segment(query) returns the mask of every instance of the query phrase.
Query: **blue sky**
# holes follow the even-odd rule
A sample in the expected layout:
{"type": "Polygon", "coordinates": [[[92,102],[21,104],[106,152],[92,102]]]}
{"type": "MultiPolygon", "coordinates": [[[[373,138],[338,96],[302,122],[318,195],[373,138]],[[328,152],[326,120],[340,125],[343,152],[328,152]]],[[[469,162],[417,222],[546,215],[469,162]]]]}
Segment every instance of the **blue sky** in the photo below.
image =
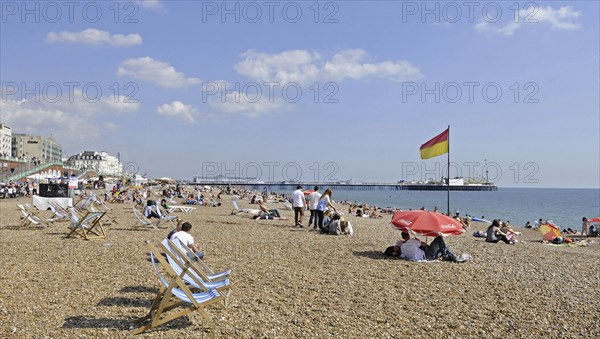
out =
{"type": "Polygon", "coordinates": [[[2,92],[0,120],[15,131],[54,137],[62,143],[66,156],[86,150],[104,150],[112,154],[119,152],[130,171],[190,180],[193,175],[260,175],[262,180],[275,179],[387,181],[440,178],[447,157],[419,160],[419,146],[451,125],[451,160],[457,163],[450,175],[487,175],[503,187],[600,187],[599,26],[599,4],[591,1],[517,2],[481,2],[469,9],[468,2],[394,2],[390,1],[290,2],[180,1],[82,2],[71,9],[67,3],[1,1],[0,57],[2,92]]]}

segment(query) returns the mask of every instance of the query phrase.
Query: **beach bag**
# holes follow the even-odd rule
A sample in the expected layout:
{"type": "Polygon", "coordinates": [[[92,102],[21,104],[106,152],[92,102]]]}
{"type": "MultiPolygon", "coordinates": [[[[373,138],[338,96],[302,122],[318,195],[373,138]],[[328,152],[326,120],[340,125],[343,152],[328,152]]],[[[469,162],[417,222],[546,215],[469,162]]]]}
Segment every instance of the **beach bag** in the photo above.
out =
{"type": "Polygon", "coordinates": [[[552,242],[554,244],[560,244],[564,243],[564,239],[561,237],[557,237],[553,239],[552,242]]]}

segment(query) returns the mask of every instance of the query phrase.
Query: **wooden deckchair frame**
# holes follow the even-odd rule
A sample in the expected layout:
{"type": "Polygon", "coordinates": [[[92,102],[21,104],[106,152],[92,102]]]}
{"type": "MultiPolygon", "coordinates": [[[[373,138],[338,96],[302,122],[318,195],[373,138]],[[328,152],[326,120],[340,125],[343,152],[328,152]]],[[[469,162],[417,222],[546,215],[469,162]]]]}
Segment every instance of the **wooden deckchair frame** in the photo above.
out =
{"type": "Polygon", "coordinates": [[[183,244],[177,239],[181,246],[177,246],[172,240],[166,239],[172,252],[177,256],[183,261],[185,265],[194,266],[199,272],[201,278],[206,281],[219,281],[229,277],[231,271],[221,272],[217,274],[200,259],[196,255],[191,249],[183,244]],[[216,279],[211,279],[210,276],[220,276],[216,279]]]}
{"type": "MultiPolygon", "coordinates": [[[[151,260],[160,266],[165,273],[166,277],[158,276],[161,281],[161,287],[153,301],[149,313],[145,316],[133,321],[137,324],[150,320],[150,322],[135,329],[130,332],[132,334],[139,334],[149,329],[154,328],[195,311],[198,311],[206,320],[211,328],[215,328],[215,324],[211,317],[204,308],[219,301],[223,298],[215,290],[211,291],[212,297],[210,300],[200,303],[194,298],[193,294],[185,283],[182,277],[188,273],[188,269],[184,269],[180,275],[177,275],[158,249],[155,245],[147,241],[151,256],[151,260]],[[176,297],[173,293],[174,288],[181,290],[190,301],[189,303],[176,297]],[[176,308],[187,305],[187,307],[173,314],[168,315],[164,314],[176,308]]],[[[156,267],[158,275],[158,268],[156,267]]]]}
{"type": "Polygon", "coordinates": [[[134,225],[134,228],[137,228],[141,226],[149,226],[157,230],[162,220],[163,219],[159,218],[156,221],[152,222],[147,219],[141,212],[134,207],[132,207],[133,212],[135,216],[138,221],[139,222],[134,225]]]}
{"type": "Polygon", "coordinates": [[[19,226],[19,227],[23,228],[28,226],[32,224],[40,227],[45,228],[49,226],[38,214],[34,212],[32,207],[27,204],[23,205],[18,205],[18,207],[21,211],[22,215],[21,218],[23,219],[19,226]]]}
{"type": "Polygon", "coordinates": [[[103,238],[107,237],[100,221],[106,212],[89,212],[79,219],[76,223],[72,223],[69,227],[69,232],[65,238],[68,238],[72,236],[77,235],[81,237],[86,240],[103,238]]]}

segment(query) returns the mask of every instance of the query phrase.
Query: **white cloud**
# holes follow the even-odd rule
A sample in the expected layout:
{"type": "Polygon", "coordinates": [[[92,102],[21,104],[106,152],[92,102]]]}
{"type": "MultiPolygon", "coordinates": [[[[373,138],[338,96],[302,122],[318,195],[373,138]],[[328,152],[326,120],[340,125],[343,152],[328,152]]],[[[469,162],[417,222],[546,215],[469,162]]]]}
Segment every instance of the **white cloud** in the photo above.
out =
{"type": "Polygon", "coordinates": [[[127,59],[120,64],[117,71],[117,75],[129,77],[154,83],[160,86],[168,88],[179,88],[199,84],[201,80],[197,78],[188,77],[183,73],[178,71],[168,63],[155,60],[148,56],[134,59],[127,59]]]}
{"type": "Polygon", "coordinates": [[[58,97],[53,96],[46,99],[43,95],[33,96],[23,99],[8,94],[3,90],[0,105],[2,122],[11,126],[15,130],[38,135],[47,135],[51,133],[63,142],[80,142],[86,140],[98,138],[102,135],[103,130],[114,131],[116,125],[109,121],[111,116],[129,112],[133,112],[139,110],[139,103],[130,103],[126,102],[128,98],[121,96],[117,97],[107,96],[96,98],[86,98],[79,89],[74,89],[72,93],[63,93],[58,97]]]}
{"type": "Polygon", "coordinates": [[[194,115],[198,112],[195,108],[189,105],[185,105],[185,104],[179,101],[174,101],[169,104],[165,104],[157,108],[158,114],[168,116],[176,116],[180,117],[189,122],[195,122],[194,115]]]}
{"type": "Polygon", "coordinates": [[[490,23],[482,19],[475,27],[479,32],[489,32],[507,36],[512,36],[518,30],[524,27],[540,24],[548,24],[552,29],[565,30],[571,30],[578,29],[582,26],[576,20],[581,16],[581,12],[575,10],[570,6],[565,6],[555,9],[551,6],[543,7],[532,6],[532,7],[521,9],[518,13],[517,18],[505,24],[497,23],[490,23]]]}
{"type": "Polygon", "coordinates": [[[123,47],[142,44],[142,37],[138,34],[128,34],[130,35],[117,34],[111,35],[109,32],[91,28],[78,32],[65,31],[57,32],[49,32],[45,40],[50,43],[66,42],[71,43],[78,43],[96,45],[106,44],[117,47],[123,47]]]}
{"type": "Polygon", "coordinates": [[[83,116],[58,109],[46,108],[42,104],[33,102],[10,100],[3,100],[0,104],[3,123],[9,125],[15,130],[29,134],[46,135],[50,132],[56,137],[65,141],[74,142],[92,138],[98,138],[100,135],[100,130],[83,116]]]}
{"type": "Polygon", "coordinates": [[[161,1],[157,0],[139,0],[135,2],[140,5],[141,8],[155,10],[162,10],[163,8],[163,4],[161,1]]]}
{"type": "Polygon", "coordinates": [[[251,117],[256,117],[279,110],[283,110],[287,109],[286,102],[281,99],[273,99],[271,100],[264,98],[257,99],[248,97],[244,92],[235,92],[233,93],[228,93],[224,95],[223,99],[215,99],[208,102],[210,106],[219,111],[231,115],[236,114],[251,117]]]}
{"type": "Polygon", "coordinates": [[[296,82],[302,84],[306,84],[317,81],[341,81],[349,79],[379,78],[397,81],[415,80],[424,77],[419,69],[407,61],[403,60],[374,63],[365,62],[369,57],[367,52],[361,49],[348,49],[336,53],[329,60],[324,60],[320,54],[304,50],[294,50],[286,51],[276,54],[261,53],[254,50],[249,50],[243,53],[244,60],[233,66],[238,73],[251,79],[263,81],[272,81],[282,83],[296,82]]]}

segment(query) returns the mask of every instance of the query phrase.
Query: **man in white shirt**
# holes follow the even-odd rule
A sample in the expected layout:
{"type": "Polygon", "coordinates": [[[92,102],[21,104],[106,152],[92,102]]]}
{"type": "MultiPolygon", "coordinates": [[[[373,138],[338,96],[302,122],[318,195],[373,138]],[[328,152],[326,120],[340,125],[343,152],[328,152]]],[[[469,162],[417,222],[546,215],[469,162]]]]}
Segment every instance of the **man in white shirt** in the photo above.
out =
{"type": "Polygon", "coordinates": [[[306,202],[302,189],[302,185],[298,185],[296,190],[292,194],[292,206],[294,211],[295,219],[295,226],[304,227],[302,223],[302,218],[304,213],[304,209],[306,202]]]}
{"type": "Polygon", "coordinates": [[[172,242],[180,247],[182,246],[186,246],[194,252],[199,259],[203,259],[204,254],[201,250],[201,246],[195,244],[192,235],[189,233],[192,227],[192,225],[188,222],[184,222],[181,226],[181,230],[174,233],[171,237],[172,242]]]}
{"type": "Polygon", "coordinates": [[[310,212],[310,216],[308,226],[309,228],[312,224],[314,219],[315,223],[314,229],[318,229],[316,220],[317,216],[317,206],[320,199],[322,195],[318,192],[320,187],[316,186],[314,188],[314,192],[310,193],[308,197],[308,205],[310,212]]]}

